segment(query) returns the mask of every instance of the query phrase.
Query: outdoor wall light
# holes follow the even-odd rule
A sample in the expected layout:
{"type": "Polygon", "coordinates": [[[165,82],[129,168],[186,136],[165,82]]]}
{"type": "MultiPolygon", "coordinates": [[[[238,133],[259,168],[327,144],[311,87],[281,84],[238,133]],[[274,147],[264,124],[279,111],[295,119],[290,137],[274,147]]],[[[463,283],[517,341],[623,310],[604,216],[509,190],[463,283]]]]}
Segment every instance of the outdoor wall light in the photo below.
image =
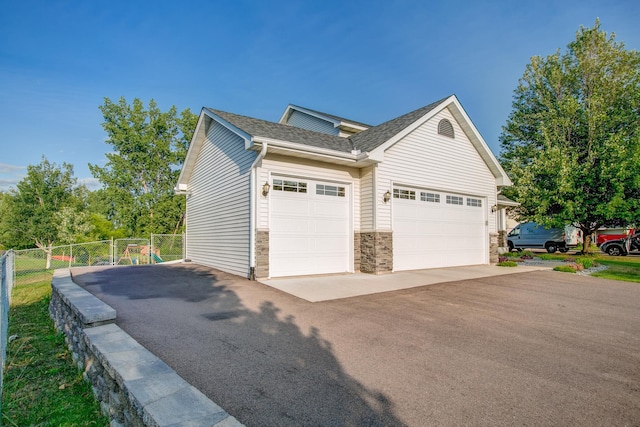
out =
{"type": "Polygon", "coordinates": [[[497,205],[494,204],[491,208],[491,212],[494,213],[498,210],[498,209],[497,205]]]}
{"type": "Polygon", "coordinates": [[[388,189],[384,194],[383,196],[383,200],[386,204],[391,198],[391,193],[388,189]]]}
{"type": "Polygon", "coordinates": [[[262,193],[265,198],[268,194],[270,189],[270,184],[267,182],[265,182],[262,187],[262,193]]]}

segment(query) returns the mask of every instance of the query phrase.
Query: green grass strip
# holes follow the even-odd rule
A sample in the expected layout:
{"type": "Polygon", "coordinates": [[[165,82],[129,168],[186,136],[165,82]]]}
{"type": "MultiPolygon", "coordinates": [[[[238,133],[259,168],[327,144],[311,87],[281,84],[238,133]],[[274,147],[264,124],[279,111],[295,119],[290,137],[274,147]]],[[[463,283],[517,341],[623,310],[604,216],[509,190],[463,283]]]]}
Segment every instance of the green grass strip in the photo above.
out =
{"type": "Polygon", "coordinates": [[[14,287],[9,322],[9,336],[18,335],[8,345],[2,397],[2,426],[109,426],[108,419],[101,414],[99,404],[94,400],[90,386],[82,377],[75,364],[61,334],[57,333],[49,316],[48,311],[51,289],[50,274],[48,280],[14,287]]]}

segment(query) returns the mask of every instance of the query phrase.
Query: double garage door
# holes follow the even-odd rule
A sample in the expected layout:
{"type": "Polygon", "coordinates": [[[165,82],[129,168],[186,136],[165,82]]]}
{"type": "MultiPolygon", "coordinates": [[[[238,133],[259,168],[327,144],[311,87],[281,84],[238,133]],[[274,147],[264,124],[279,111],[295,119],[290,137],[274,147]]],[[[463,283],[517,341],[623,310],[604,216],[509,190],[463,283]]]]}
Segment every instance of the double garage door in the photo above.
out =
{"type": "Polygon", "coordinates": [[[480,264],[487,263],[488,235],[486,223],[486,199],[469,195],[447,193],[434,190],[394,187],[392,196],[393,238],[393,263],[395,271],[480,264]]]}
{"type": "Polygon", "coordinates": [[[273,177],[270,195],[270,231],[269,235],[270,273],[271,277],[345,272],[350,271],[352,239],[351,228],[350,189],[348,185],[300,178],[273,177]]]}

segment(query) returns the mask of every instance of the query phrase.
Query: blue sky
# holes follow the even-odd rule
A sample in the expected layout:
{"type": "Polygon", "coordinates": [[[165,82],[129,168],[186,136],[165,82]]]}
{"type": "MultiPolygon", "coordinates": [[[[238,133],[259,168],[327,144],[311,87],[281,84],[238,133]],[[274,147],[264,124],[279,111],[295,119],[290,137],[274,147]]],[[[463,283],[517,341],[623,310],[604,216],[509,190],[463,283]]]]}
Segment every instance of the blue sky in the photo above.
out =
{"type": "Polygon", "coordinates": [[[29,164],[38,164],[43,154],[51,162],[73,164],[77,179],[94,186],[87,163],[103,165],[110,147],[106,144],[99,107],[105,98],[149,101],[152,97],[163,110],[175,105],[180,110],[188,108],[197,113],[205,106],[277,122],[289,102],[375,125],[455,93],[493,152],[499,156],[498,137],[511,109],[512,94],[531,56],[548,55],[572,41],[580,25],[591,27],[599,17],[604,31],[611,32],[630,49],[640,49],[640,1],[441,1],[247,1],[62,1],[0,0],[0,190],[5,190],[23,177],[29,164]]]}

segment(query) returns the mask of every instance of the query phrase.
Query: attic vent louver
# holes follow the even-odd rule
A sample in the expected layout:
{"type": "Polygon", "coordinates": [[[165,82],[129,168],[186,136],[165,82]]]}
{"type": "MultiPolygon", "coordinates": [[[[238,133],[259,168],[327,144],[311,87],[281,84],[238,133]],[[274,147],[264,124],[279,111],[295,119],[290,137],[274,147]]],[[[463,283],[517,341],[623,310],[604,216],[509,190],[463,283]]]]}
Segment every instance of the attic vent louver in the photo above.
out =
{"type": "Polygon", "coordinates": [[[443,119],[439,122],[438,127],[438,133],[445,136],[452,138],[454,138],[454,130],[452,125],[450,121],[446,119],[443,119]]]}

